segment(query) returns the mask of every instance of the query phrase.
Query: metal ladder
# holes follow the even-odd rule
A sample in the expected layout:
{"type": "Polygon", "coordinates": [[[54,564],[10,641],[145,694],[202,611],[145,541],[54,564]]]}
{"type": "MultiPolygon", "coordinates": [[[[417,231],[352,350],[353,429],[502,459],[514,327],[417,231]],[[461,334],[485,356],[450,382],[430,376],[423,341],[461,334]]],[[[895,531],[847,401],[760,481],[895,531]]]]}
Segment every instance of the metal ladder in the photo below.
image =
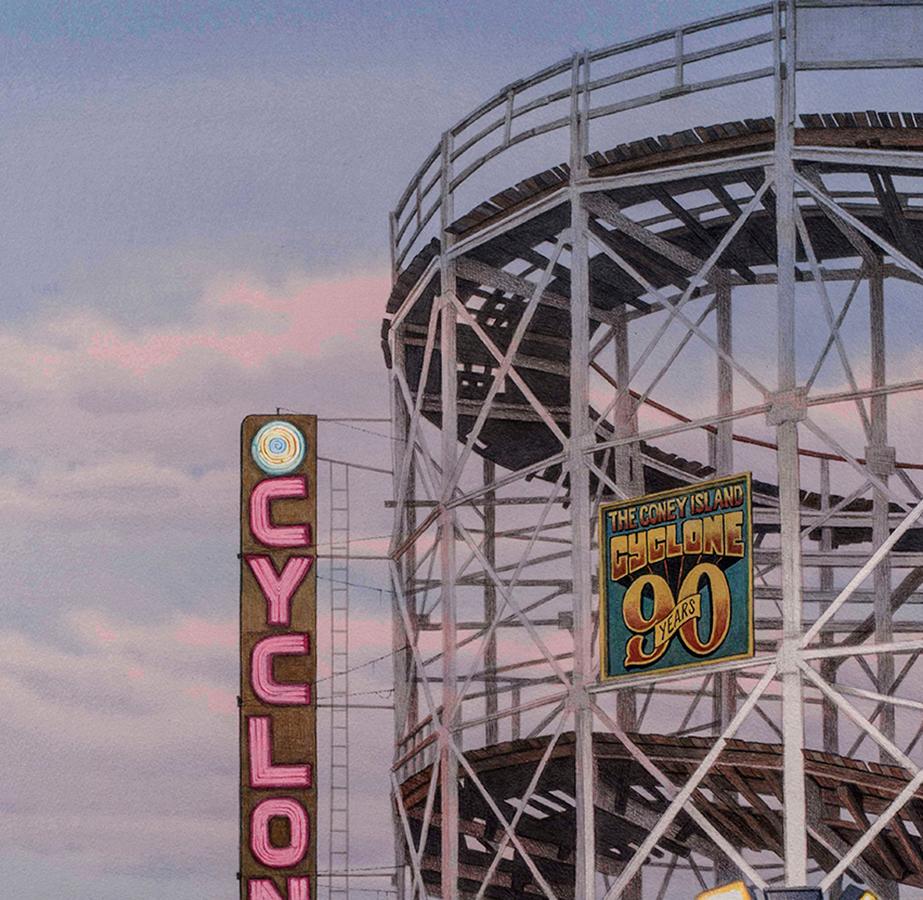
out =
{"type": "Polygon", "coordinates": [[[335,875],[331,873],[347,873],[349,869],[349,649],[349,597],[350,503],[348,464],[331,461],[329,485],[329,540],[331,591],[330,623],[331,633],[331,689],[329,848],[328,864],[330,900],[349,900],[349,874],[335,875]]]}

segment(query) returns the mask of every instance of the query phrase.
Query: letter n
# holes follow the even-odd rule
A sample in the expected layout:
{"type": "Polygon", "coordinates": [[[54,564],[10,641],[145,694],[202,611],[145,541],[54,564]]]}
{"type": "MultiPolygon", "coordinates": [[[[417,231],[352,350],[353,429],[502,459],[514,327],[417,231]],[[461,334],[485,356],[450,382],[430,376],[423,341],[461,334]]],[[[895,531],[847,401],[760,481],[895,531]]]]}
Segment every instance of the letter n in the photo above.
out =
{"type": "Polygon", "coordinates": [[[272,882],[264,879],[248,881],[248,900],[310,900],[310,883],[308,878],[289,878],[287,882],[287,899],[281,896],[272,882]]]}

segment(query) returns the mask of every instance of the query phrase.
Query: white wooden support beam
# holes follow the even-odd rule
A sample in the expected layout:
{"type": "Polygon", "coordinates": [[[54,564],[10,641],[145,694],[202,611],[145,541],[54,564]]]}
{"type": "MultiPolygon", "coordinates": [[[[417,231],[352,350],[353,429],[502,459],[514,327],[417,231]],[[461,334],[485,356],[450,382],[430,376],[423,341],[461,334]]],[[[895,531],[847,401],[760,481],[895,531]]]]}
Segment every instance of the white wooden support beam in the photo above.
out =
{"type": "Polygon", "coordinates": [[[457,457],[457,385],[457,317],[455,304],[456,278],[454,262],[445,254],[453,239],[448,229],[453,218],[452,175],[452,136],[448,132],[443,136],[441,186],[441,268],[440,327],[442,438],[441,468],[443,477],[441,487],[442,505],[439,515],[439,527],[442,624],[442,691],[443,725],[439,735],[441,821],[441,894],[444,900],[458,900],[459,830],[458,765],[453,749],[453,730],[459,711],[457,707],[456,552],[455,511],[444,506],[444,500],[453,494],[451,479],[457,457]]]}
{"type": "Polygon", "coordinates": [[[570,133],[571,147],[570,159],[571,175],[570,210],[572,235],[570,319],[571,329],[570,367],[570,432],[566,449],[568,454],[567,467],[570,476],[571,562],[573,583],[574,653],[571,702],[575,719],[575,777],[576,825],[575,900],[594,900],[596,876],[594,782],[594,766],[592,732],[593,717],[587,688],[592,678],[592,611],[590,507],[589,471],[585,454],[591,447],[594,437],[589,417],[589,249],[587,237],[587,213],[573,184],[585,167],[585,134],[580,107],[580,57],[573,59],[570,133]]]}
{"type": "MultiPolygon", "coordinates": [[[[782,554],[782,607],[783,629],[779,668],[782,684],[782,699],[785,886],[799,886],[807,883],[807,847],[805,779],[803,753],[804,735],[802,675],[798,665],[798,650],[802,633],[802,585],[800,505],[800,460],[798,450],[798,412],[790,416],[780,416],[777,425],[777,465],[780,503],[782,554]]],[[[773,0],[774,56],[776,100],[775,168],[777,260],[778,391],[781,396],[796,393],[796,323],[795,278],[796,256],[795,175],[792,157],[795,123],[796,18],[791,4],[773,0]]]]}

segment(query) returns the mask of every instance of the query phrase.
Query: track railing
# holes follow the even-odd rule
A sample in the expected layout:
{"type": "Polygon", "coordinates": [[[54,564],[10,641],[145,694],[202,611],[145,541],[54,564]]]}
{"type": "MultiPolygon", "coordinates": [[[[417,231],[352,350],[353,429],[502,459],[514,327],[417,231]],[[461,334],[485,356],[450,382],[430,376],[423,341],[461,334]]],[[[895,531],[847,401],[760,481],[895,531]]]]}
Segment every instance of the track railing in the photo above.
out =
{"type": "MultiPolygon", "coordinates": [[[[440,210],[449,205],[456,190],[484,166],[513,147],[572,125],[571,109],[560,104],[578,99],[583,108],[583,124],[674,98],[774,76],[775,70],[769,53],[765,65],[753,65],[752,57],[734,59],[726,74],[709,78],[690,78],[690,66],[773,44],[773,3],[761,4],[566,58],[506,86],[449,128],[415,173],[389,216],[392,271],[395,278],[440,210]],[[672,83],[655,90],[643,90],[643,78],[673,71],[672,83]],[[625,96],[606,103],[603,93],[618,86],[629,86],[625,96]],[[694,35],[705,35],[705,45],[690,50],[688,39],[694,35]],[[639,63],[632,57],[639,51],[650,51],[651,60],[639,63]],[[601,65],[609,71],[597,77],[590,77],[601,65]],[[633,82],[642,86],[636,93],[629,90],[633,82]],[[532,123],[524,128],[525,117],[532,123]]],[[[797,64],[799,69],[843,69],[923,66],[923,58],[882,59],[871,57],[842,60],[806,60],[797,64]]],[[[798,10],[836,9],[848,17],[857,7],[922,6],[921,0],[797,0],[798,10]]]]}

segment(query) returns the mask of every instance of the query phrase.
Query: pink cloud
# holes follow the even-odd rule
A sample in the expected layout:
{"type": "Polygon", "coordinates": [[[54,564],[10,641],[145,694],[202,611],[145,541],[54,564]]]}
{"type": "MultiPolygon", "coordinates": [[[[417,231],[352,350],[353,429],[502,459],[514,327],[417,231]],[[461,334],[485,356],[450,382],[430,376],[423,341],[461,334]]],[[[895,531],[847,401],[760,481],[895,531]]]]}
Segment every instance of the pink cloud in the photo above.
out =
{"type": "Polygon", "coordinates": [[[196,684],[188,687],[183,691],[185,695],[194,699],[204,699],[207,707],[211,712],[222,715],[236,715],[236,696],[233,692],[205,684],[196,684]]]}
{"type": "Polygon", "coordinates": [[[227,648],[236,647],[238,642],[238,627],[236,619],[217,622],[195,617],[183,617],[175,629],[173,634],[174,638],[178,643],[195,647],[204,647],[227,648]]]}
{"type": "Polygon", "coordinates": [[[133,334],[108,323],[88,336],[86,353],[92,360],[114,363],[138,376],[158,367],[168,365],[189,354],[210,353],[249,369],[260,366],[270,359],[296,352],[300,354],[321,352],[332,339],[349,337],[378,321],[389,289],[387,279],[381,275],[360,275],[325,281],[294,280],[276,293],[255,283],[247,276],[228,279],[209,288],[197,311],[197,322],[184,327],[133,334]]]}
{"type": "Polygon", "coordinates": [[[104,643],[112,643],[118,640],[118,636],[116,632],[101,623],[96,623],[94,627],[94,634],[98,640],[104,643]]]}

